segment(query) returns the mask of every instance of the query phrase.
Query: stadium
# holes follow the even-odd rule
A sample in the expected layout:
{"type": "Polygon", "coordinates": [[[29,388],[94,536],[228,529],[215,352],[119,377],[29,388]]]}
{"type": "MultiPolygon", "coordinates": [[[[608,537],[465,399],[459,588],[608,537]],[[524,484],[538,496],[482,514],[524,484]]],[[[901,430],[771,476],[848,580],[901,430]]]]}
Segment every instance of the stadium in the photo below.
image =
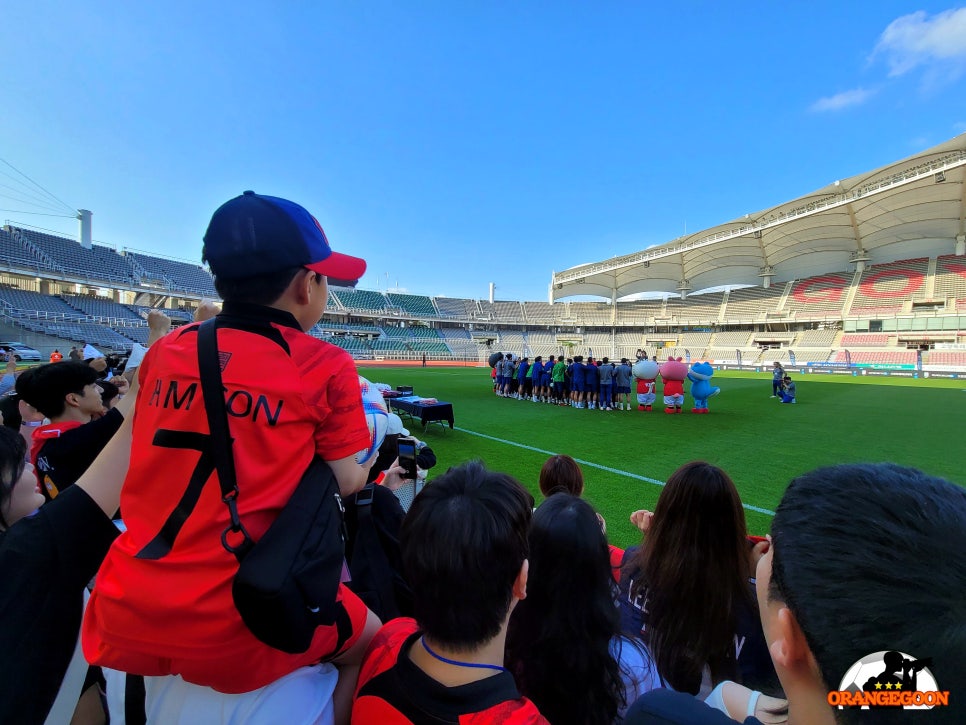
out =
{"type": "MultiPolygon", "coordinates": [[[[708,461],[732,477],[749,534],[767,534],[789,480],[823,465],[889,460],[961,483],[962,376],[966,375],[966,142],[965,136],[754,215],[632,254],[583,265],[553,275],[548,301],[451,298],[329,286],[325,316],[310,332],[348,351],[368,381],[450,403],[450,427],[408,416],[403,420],[443,464],[428,472],[429,483],[451,466],[478,458],[491,470],[509,472],[540,500],[537,482],[548,457],[563,452],[576,460],[586,481],[586,497],[616,552],[641,542],[641,533],[628,513],[656,509],[659,494],[685,462],[708,461]],[[589,412],[493,396],[487,363],[498,350],[520,355],[585,355],[635,358],[638,353],[712,362],[722,389],[709,417],[637,412],[589,412]],[[770,367],[777,361],[799,378],[800,406],[786,406],[769,399],[770,367]]],[[[163,310],[176,326],[190,321],[200,304],[217,296],[209,271],[197,263],[91,242],[88,213],[81,211],[79,241],[9,219],[0,230],[0,336],[43,353],[90,345],[105,353],[124,354],[150,337],[146,319],[152,310],[163,310]]]]}
{"type": "MultiPolygon", "coordinates": [[[[494,350],[536,355],[587,353],[632,358],[637,350],[710,361],[721,367],[754,369],[780,360],[810,371],[857,371],[868,374],[949,376],[966,370],[966,134],[913,156],[846,179],[769,209],[647,249],[553,274],[548,301],[451,298],[332,287],[325,317],[312,333],[348,350],[357,361],[427,361],[436,364],[482,364],[494,350]]],[[[188,321],[200,300],[217,297],[208,271],[197,263],[90,242],[89,212],[80,211],[80,241],[8,219],[0,232],[0,335],[40,350],[44,355],[82,342],[119,354],[147,338],[146,311],[161,307],[178,322],[188,321]]]]}

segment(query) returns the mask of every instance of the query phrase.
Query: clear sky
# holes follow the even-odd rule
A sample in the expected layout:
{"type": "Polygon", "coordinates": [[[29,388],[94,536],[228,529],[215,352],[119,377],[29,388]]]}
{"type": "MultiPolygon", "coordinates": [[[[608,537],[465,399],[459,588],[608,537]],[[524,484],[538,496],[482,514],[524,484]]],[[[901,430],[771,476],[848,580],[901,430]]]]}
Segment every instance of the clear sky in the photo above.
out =
{"type": "Polygon", "coordinates": [[[291,198],[317,215],[335,249],[366,257],[370,270],[359,286],[376,290],[399,286],[413,293],[484,298],[492,281],[499,299],[546,300],[551,271],[643,249],[795,198],[832,182],[901,159],[966,131],[966,9],[940,2],[680,3],[610,2],[238,2],[90,3],[1,0],[3,33],[0,57],[0,206],[0,217],[76,235],[75,220],[26,214],[52,210],[27,204],[24,182],[6,164],[23,171],[70,207],[93,210],[94,241],[199,261],[202,236],[214,208],[246,189],[291,198]]]}

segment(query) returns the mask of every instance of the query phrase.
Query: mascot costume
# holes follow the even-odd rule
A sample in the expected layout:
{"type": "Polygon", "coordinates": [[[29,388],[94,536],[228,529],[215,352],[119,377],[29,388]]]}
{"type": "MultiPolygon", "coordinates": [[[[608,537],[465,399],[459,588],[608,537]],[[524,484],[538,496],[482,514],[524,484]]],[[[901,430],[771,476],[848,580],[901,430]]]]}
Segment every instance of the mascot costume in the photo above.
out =
{"type": "Polygon", "coordinates": [[[651,411],[656,398],[656,385],[655,381],[658,373],[658,364],[645,357],[636,361],[632,367],[632,372],[637,380],[638,411],[651,411]]]}
{"type": "Polygon", "coordinates": [[[692,364],[691,368],[687,376],[692,384],[690,393],[694,399],[694,406],[691,413],[709,413],[708,404],[708,398],[715,396],[720,392],[720,388],[711,386],[710,381],[714,373],[713,367],[707,362],[697,362],[692,364]]]}
{"type": "Polygon", "coordinates": [[[672,357],[660,365],[659,372],[663,385],[665,413],[670,414],[681,413],[684,402],[684,389],[683,382],[688,374],[688,368],[681,358],[672,357]]]}

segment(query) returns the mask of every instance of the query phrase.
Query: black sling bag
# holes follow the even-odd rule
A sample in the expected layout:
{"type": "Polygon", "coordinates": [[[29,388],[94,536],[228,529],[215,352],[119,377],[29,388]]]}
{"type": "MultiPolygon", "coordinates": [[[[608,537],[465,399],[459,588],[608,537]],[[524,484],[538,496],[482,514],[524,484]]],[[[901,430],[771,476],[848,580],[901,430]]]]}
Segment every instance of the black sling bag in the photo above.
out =
{"type": "Polygon", "coordinates": [[[344,608],[336,599],[344,568],[345,544],[344,512],[336,479],[330,467],[318,456],[311,463],[282,511],[259,541],[253,541],[242,523],[237,506],[239,497],[216,338],[217,318],[201,323],[198,334],[198,356],[201,384],[211,437],[211,451],[224,502],[229,510],[230,524],[221,534],[222,545],[240,561],[232,589],[234,603],[245,624],[258,639],[272,647],[293,654],[308,651],[318,625],[337,625],[338,643],[333,654],[340,651],[351,634],[351,624],[344,608]]]}

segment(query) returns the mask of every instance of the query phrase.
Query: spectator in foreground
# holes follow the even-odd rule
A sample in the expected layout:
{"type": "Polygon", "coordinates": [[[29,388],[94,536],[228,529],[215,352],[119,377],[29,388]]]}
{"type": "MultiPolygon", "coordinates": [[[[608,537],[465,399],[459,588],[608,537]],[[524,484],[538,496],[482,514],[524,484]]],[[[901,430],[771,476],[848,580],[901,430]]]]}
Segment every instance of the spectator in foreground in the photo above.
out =
{"type": "Polygon", "coordinates": [[[481,462],[470,462],[447,471],[416,497],[400,532],[403,564],[414,593],[415,620],[403,617],[387,623],[376,635],[364,661],[352,714],[353,723],[367,724],[491,722],[546,723],[532,702],[519,694],[512,674],[503,667],[507,621],[516,604],[526,597],[528,570],[528,531],[534,499],[511,476],[486,470],[481,462]]]}
{"type": "MultiPolygon", "coordinates": [[[[833,725],[837,723],[961,723],[966,721],[966,702],[956,694],[966,692],[966,557],[966,489],[915,469],[884,463],[840,465],[816,470],[792,480],[778,506],[772,527],[771,547],[757,565],[757,594],[768,647],[788,700],[788,724],[793,725],[833,725]],[[949,692],[949,705],[912,713],[898,707],[875,707],[875,712],[847,707],[838,710],[828,704],[828,692],[838,690],[847,671],[863,656],[885,650],[899,651],[915,658],[928,658],[939,690],[949,692]]],[[[703,705],[666,690],[645,694],[628,713],[627,723],[728,723],[703,705]]],[[[750,725],[760,722],[754,717],[744,720],[750,725]]]]}
{"type": "Polygon", "coordinates": [[[673,473],[662,490],[653,514],[647,511],[634,512],[631,519],[644,533],[643,545],[626,549],[621,577],[619,598],[624,632],[639,633],[648,646],[661,675],[673,689],[706,697],[719,682],[731,680],[769,693],[777,689],[775,673],[767,651],[754,596],[754,563],[767,546],[764,542],[753,548],[747,536],[743,507],[733,482],[722,469],[704,462],[690,462],[673,473]]]}
{"type": "Polygon", "coordinates": [[[626,709],[639,695],[662,684],[645,646],[637,639],[620,636],[620,612],[614,605],[616,585],[611,574],[607,542],[592,506],[568,493],[554,493],[536,509],[530,531],[530,573],[527,597],[513,610],[507,637],[506,667],[515,675],[519,688],[552,723],[608,724],[619,721],[626,709]]]}
{"type": "MultiPolygon", "coordinates": [[[[76,648],[86,585],[94,575],[118,531],[109,518],[116,511],[130,449],[130,422],[122,427],[78,481],[48,504],[38,490],[31,463],[24,463],[26,444],[16,432],[0,426],[0,579],[4,583],[0,590],[0,671],[0,710],[6,723],[43,723],[55,707],[51,722],[68,722],[81,694],[87,666],[76,648]],[[79,673],[72,678],[73,686],[62,685],[69,667],[79,673]]],[[[101,709],[96,689],[93,694],[95,709],[101,709]]]]}
{"type": "MultiPolygon", "coordinates": [[[[84,622],[84,652],[90,662],[112,670],[144,675],[145,707],[150,721],[173,722],[182,718],[199,722],[258,721],[313,722],[319,717],[347,721],[361,657],[380,621],[342,584],[337,597],[340,622],[318,627],[308,651],[291,655],[261,642],[245,625],[232,599],[232,581],[239,563],[220,541],[229,515],[200,447],[209,434],[198,365],[198,325],[182,326],[149,349],[141,366],[131,467],[121,498],[126,528],[102,565],[84,622]]],[[[333,252],[320,225],[305,208],[287,200],[246,192],[218,208],[204,236],[204,254],[225,307],[217,317],[217,341],[236,466],[240,521],[257,542],[277,517],[315,456],[327,461],[344,496],[363,486],[368,470],[355,457],[371,443],[353,359],[342,349],[306,334],[322,317],[328,297],[327,274],[341,280],[357,280],[365,271],[365,261],[333,252]]],[[[123,691],[125,683],[108,674],[108,697],[123,691]]]]}
{"type": "Polygon", "coordinates": [[[36,366],[23,372],[17,380],[16,389],[21,399],[44,415],[50,422],[34,430],[30,455],[41,490],[47,500],[52,500],[79,478],[119,428],[133,404],[133,399],[105,413],[97,372],[83,362],[65,361],[36,366]]]}

